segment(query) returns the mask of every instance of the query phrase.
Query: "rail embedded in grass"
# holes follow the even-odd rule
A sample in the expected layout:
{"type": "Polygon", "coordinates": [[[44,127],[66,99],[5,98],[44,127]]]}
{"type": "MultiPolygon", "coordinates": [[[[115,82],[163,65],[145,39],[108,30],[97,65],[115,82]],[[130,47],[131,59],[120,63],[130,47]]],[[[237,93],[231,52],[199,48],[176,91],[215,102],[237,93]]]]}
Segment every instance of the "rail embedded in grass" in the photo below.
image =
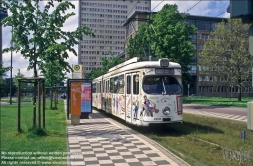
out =
{"type": "Polygon", "coordinates": [[[184,113],[184,120],[183,124],[157,125],[149,127],[138,127],[130,125],[119,119],[115,117],[105,114],[115,120],[137,131],[142,134],[147,136],[158,143],[178,156],[187,162],[191,165],[224,166],[231,165],[229,166],[248,165],[253,165],[253,159],[252,161],[253,151],[253,132],[247,130],[245,122],[240,122],[229,120],[184,113]],[[249,154],[245,159],[241,160],[237,160],[237,158],[226,155],[229,148],[229,153],[236,153],[240,151],[249,154]],[[240,131],[242,130],[246,131],[246,138],[243,144],[240,137],[240,131]],[[229,160],[228,157],[232,157],[229,160]]]}
{"type": "Polygon", "coordinates": [[[158,129],[152,130],[152,133],[144,133],[152,139],[154,139],[159,143],[170,150],[175,149],[181,153],[183,158],[189,158],[185,161],[191,160],[192,157],[194,160],[188,162],[194,165],[196,159],[202,165],[214,166],[217,165],[223,166],[227,165],[236,166],[240,164],[243,165],[253,165],[253,132],[246,129],[246,123],[241,122],[237,122],[230,120],[224,120],[222,119],[189,114],[184,114],[184,123],[181,125],[169,125],[163,129],[158,129]],[[240,134],[241,129],[242,130],[246,131],[246,138],[244,143],[241,141],[240,134]],[[243,160],[239,160],[238,155],[239,152],[247,152],[247,156],[243,160]],[[229,148],[229,153],[237,154],[237,157],[230,156],[226,155],[229,148]],[[228,161],[228,157],[233,157],[231,158],[228,161]]]}

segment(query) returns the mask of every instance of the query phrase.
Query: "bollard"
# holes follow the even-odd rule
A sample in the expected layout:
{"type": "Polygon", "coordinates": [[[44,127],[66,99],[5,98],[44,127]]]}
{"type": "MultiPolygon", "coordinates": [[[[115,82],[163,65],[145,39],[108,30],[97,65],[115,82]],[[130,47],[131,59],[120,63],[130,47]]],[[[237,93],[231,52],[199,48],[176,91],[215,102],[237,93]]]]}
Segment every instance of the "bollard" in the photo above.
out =
{"type": "Polygon", "coordinates": [[[252,130],[253,130],[253,101],[251,102],[247,102],[247,129],[252,130]]]}
{"type": "Polygon", "coordinates": [[[244,143],[246,136],[246,132],[245,131],[241,131],[240,133],[240,137],[241,137],[243,143],[244,143]]]}

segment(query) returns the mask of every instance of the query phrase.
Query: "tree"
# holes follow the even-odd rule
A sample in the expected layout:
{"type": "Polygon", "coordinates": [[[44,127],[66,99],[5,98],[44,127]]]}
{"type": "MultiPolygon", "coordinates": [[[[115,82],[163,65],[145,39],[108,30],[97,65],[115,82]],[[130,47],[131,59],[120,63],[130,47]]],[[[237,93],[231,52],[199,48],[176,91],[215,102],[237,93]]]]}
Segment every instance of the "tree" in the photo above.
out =
{"type": "MultiPolygon", "coordinates": [[[[148,49],[146,49],[150,42],[151,55],[161,58],[168,58],[170,61],[179,63],[181,65],[184,81],[190,77],[188,72],[189,68],[189,64],[191,63],[194,52],[194,47],[190,40],[190,35],[194,33],[196,29],[193,25],[189,25],[184,22],[185,15],[178,12],[178,8],[177,5],[172,5],[166,4],[160,11],[153,15],[149,16],[151,24],[148,26],[143,24],[138,31],[138,34],[130,40],[127,49],[128,53],[134,52],[138,53],[148,49]],[[138,44],[140,40],[143,44],[138,44]],[[135,46],[132,50],[130,46],[135,46]],[[140,33],[140,30],[144,31],[140,33]]],[[[132,56],[136,56],[131,54],[130,54],[132,56]]]]}
{"type": "Polygon", "coordinates": [[[127,59],[130,59],[134,57],[141,57],[148,56],[150,50],[149,49],[149,42],[147,34],[148,32],[148,28],[147,23],[140,23],[142,24],[138,25],[138,29],[134,37],[131,36],[129,40],[129,42],[126,49],[127,57],[127,59]]]}
{"type": "Polygon", "coordinates": [[[251,70],[253,65],[252,56],[249,54],[248,31],[250,24],[242,24],[240,19],[228,19],[228,22],[222,22],[217,26],[216,30],[211,33],[209,39],[205,42],[203,50],[199,56],[199,65],[201,68],[201,74],[207,76],[211,78],[212,82],[216,87],[223,86],[238,87],[238,101],[241,101],[241,89],[245,86],[249,86],[249,82],[246,80],[250,78],[251,70]]]}
{"type": "Polygon", "coordinates": [[[11,69],[10,67],[4,67],[2,62],[1,64],[0,62],[0,86],[2,86],[4,84],[3,77],[7,75],[5,73],[11,69]]]}
{"type": "MultiPolygon", "coordinates": [[[[24,74],[20,73],[20,69],[18,69],[19,73],[18,71],[17,75],[14,76],[14,84],[17,88],[18,86],[18,79],[20,78],[24,78],[25,77],[24,74]]],[[[21,90],[25,90],[23,89],[26,88],[26,84],[22,82],[21,85],[21,90]]]]}
{"type": "MultiPolygon", "coordinates": [[[[50,13],[49,11],[54,5],[55,0],[49,0],[42,10],[39,8],[43,8],[39,4],[39,0],[31,1],[33,0],[25,0],[21,2],[17,0],[8,1],[0,0],[0,4],[13,14],[7,17],[2,20],[2,24],[5,26],[12,26],[13,30],[12,31],[13,35],[12,39],[13,47],[4,49],[3,52],[16,51],[20,51],[23,57],[29,60],[28,70],[33,69],[34,73],[34,77],[38,77],[37,72],[38,69],[41,70],[46,67],[45,65],[51,61],[58,60],[63,69],[62,72],[68,72],[73,71],[70,65],[65,61],[69,56],[67,51],[71,51],[74,55],[78,55],[73,47],[73,45],[79,44],[79,40],[82,40],[82,35],[88,35],[95,36],[92,32],[91,28],[84,26],[78,27],[75,31],[71,32],[64,31],[61,29],[63,25],[67,19],[76,13],[67,13],[68,8],[76,8],[71,2],[67,1],[57,0],[57,2],[61,2],[55,7],[57,8],[50,13]]],[[[36,96],[37,82],[35,82],[33,103],[36,104],[36,96]]],[[[34,116],[36,113],[36,107],[34,107],[34,116]]],[[[35,120],[34,123],[35,126],[35,120]]]]}
{"type": "Polygon", "coordinates": [[[114,54],[111,53],[111,51],[109,51],[110,55],[110,58],[108,59],[104,57],[101,57],[102,65],[102,70],[97,70],[99,69],[93,70],[89,73],[86,76],[86,78],[90,79],[94,79],[102,75],[107,73],[109,69],[123,62],[124,60],[120,58],[115,57],[114,54]]]}
{"type": "Polygon", "coordinates": [[[4,91],[3,92],[3,87],[7,86],[6,85],[5,81],[3,79],[4,75],[5,76],[7,75],[5,73],[11,69],[10,67],[4,67],[2,62],[1,64],[0,62],[0,97],[3,95],[4,91]]]}
{"type": "Polygon", "coordinates": [[[55,108],[57,108],[57,101],[56,97],[58,96],[57,89],[57,84],[63,80],[66,79],[66,73],[63,73],[62,70],[64,70],[62,66],[58,63],[60,62],[56,60],[57,61],[51,61],[51,63],[49,63],[49,62],[45,64],[45,67],[41,72],[45,79],[47,86],[48,84],[51,88],[50,89],[50,101],[51,99],[50,109],[53,109],[52,104],[52,89],[54,86],[55,92],[55,100],[54,98],[55,104],[55,108]]]}

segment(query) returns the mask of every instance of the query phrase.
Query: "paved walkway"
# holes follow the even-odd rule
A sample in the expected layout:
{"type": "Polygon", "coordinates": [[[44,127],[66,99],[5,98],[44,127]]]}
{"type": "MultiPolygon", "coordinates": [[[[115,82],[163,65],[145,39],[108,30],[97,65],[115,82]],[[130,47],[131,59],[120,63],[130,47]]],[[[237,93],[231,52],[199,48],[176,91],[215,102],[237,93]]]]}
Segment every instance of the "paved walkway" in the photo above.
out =
{"type": "Polygon", "coordinates": [[[69,165],[96,166],[187,166],[188,164],[183,161],[179,158],[168,151],[160,145],[156,143],[148,138],[133,130],[113,120],[94,110],[88,119],[80,119],[80,125],[71,126],[73,125],[68,126],[67,131],[68,135],[69,161],[69,165]]]}

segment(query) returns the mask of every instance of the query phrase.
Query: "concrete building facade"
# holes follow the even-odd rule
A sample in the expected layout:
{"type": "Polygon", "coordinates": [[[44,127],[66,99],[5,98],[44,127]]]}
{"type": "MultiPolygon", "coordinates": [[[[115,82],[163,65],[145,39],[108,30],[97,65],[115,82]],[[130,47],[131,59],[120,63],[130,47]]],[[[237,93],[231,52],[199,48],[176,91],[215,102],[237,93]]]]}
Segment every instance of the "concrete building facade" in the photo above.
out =
{"type": "MultiPolygon", "coordinates": [[[[202,50],[204,45],[205,41],[209,39],[210,33],[217,27],[218,23],[222,22],[222,20],[226,20],[226,18],[209,17],[201,16],[196,16],[187,14],[186,17],[185,22],[189,24],[193,25],[197,28],[197,32],[191,35],[191,41],[194,46],[195,50],[195,54],[192,59],[192,61],[189,67],[192,68],[188,71],[192,77],[192,81],[189,84],[189,95],[194,94],[199,94],[203,96],[209,96],[232,97],[238,97],[238,88],[236,87],[219,86],[219,87],[214,86],[207,76],[202,76],[200,73],[200,69],[198,66],[198,56],[202,50]]],[[[135,11],[128,20],[123,23],[128,32],[126,38],[128,43],[128,39],[135,34],[138,29],[138,24],[144,21],[147,22],[146,18],[149,13],[135,11]]],[[[248,86],[242,88],[242,97],[249,97],[253,95],[251,86],[252,84],[252,78],[248,78],[248,86]]],[[[183,87],[184,91],[184,95],[188,95],[188,86],[187,84],[183,87]]],[[[156,13],[151,13],[154,14],[156,13]]]]}
{"type": "Polygon", "coordinates": [[[96,36],[93,38],[89,36],[84,36],[78,47],[78,63],[83,65],[84,76],[85,75],[95,69],[101,69],[102,67],[100,58],[103,57],[110,58],[110,52],[116,56],[117,56],[124,52],[126,36],[126,29],[122,25],[124,21],[128,19],[131,14],[136,11],[144,11],[149,12],[151,9],[151,0],[139,0],[141,1],[133,0],[135,1],[127,0],[119,0],[97,1],[89,1],[79,0],[79,26],[84,25],[91,27],[96,36]]]}

